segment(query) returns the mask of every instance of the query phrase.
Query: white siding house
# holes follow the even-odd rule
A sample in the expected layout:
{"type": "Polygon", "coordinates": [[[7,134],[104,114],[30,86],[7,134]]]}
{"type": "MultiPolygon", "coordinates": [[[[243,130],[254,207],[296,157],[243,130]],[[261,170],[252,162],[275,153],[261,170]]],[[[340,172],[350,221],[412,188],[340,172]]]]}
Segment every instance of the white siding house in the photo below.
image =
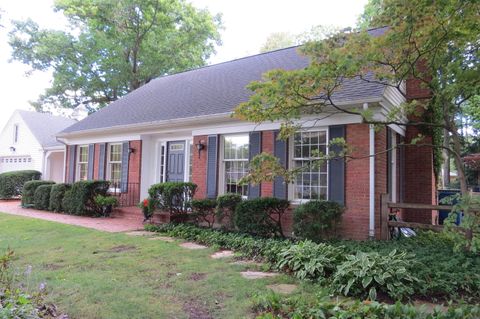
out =
{"type": "Polygon", "coordinates": [[[20,110],[16,110],[0,133],[0,173],[14,171],[30,169],[40,171],[43,179],[59,182],[63,182],[64,170],[65,146],[56,140],[55,134],[61,131],[77,121],[44,113],[31,112],[20,110]]]}

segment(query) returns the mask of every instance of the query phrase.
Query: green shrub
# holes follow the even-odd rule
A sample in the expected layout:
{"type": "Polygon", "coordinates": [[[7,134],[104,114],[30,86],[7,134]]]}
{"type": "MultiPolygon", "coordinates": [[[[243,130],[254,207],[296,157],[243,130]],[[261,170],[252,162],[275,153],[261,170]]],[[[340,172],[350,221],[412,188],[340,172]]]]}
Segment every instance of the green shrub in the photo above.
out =
{"type": "Polygon", "coordinates": [[[52,185],[49,202],[49,208],[47,208],[51,211],[57,212],[61,212],[64,210],[63,207],[62,202],[65,195],[65,192],[71,188],[71,184],[58,183],[60,184],[56,184],[52,185]]]}
{"type": "Polygon", "coordinates": [[[114,207],[118,206],[118,201],[117,197],[109,195],[103,196],[105,195],[96,195],[94,198],[94,202],[97,206],[101,208],[103,217],[109,217],[114,207]]]}
{"type": "Polygon", "coordinates": [[[413,257],[403,252],[398,253],[395,249],[387,255],[381,255],[376,252],[365,253],[360,251],[355,255],[350,255],[346,256],[346,261],[339,265],[333,276],[332,289],[336,292],[346,296],[367,297],[371,300],[376,300],[378,292],[395,300],[400,300],[414,293],[414,286],[419,284],[419,280],[415,276],[411,275],[411,270],[415,264],[413,257]]]}
{"type": "Polygon", "coordinates": [[[198,225],[202,223],[206,223],[210,229],[213,225],[215,220],[215,212],[217,205],[217,201],[213,199],[201,199],[199,200],[192,200],[191,204],[192,208],[194,222],[198,225]]]}
{"type": "Polygon", "coordinates": [[[436,308],[431,311],[424,308],[413,305],[397,303],[395,304],[386,304],[375,302],[346,301],[346,302],[332,300],[329,296],[320,294],[313,298],[307,299],[303,296],[296,296],[286,297],[272,292],[268,294],[254,296],[254,309],[258,315],[257,319],[305,318],[312,318],[335,319],[341,318],[346,319],[362,318],[371,319],[438,319],[474,319],[480,317],[480,307],[477,305],[463,305],[451,307],[447,310],[440,308],[436,308]]]}
{"type": "Polygon", "coordinates": [[[309,239],[317,242],[329,238],[331,238],[335,235],[337,226],[341,219],[341,216],[343,212],[343,207],[336,202],[315,200],[299,205],[294,211],[293,221],[294,219],[293,227],[295,236],[305,239],[309,239]]]}
{"type": "Polygon", "coordinates": [[[340,247],[336,247],[322,243],[318,244],[308,240],[294,244],[282,250],[278,255],[278,261],[276,265],[277,268],[291,273],[299,279],[305,279],[322,281],[324,279],[329,277],[333,274],[337,267],[345,258],[345,251],[340,247]]]}
{"type": "Polygon", "coordinates": [[[48,184],[44,185],[41,185],[37,187],[34,193],[34,205],[35,209],[44,210],[48,210],[49,208],[50,197],[51,191],[53,184],[48,184]]]}
{"type": "Polygon", "coordinates": [[[22,171],[8,172],[0,174],[0,199],[8,199],[17,197],[21,196],[25,182],[33,180],[39,180],[41,176],[40,172],[32,170],[24,170],[22,171]]]}
{"type": "Polygon", "coordinates": [[[235,213],[235,225],[239,231],[262,237],[274,237],[279,236],[284,237],[281,221],[282,217],[288,208],[289,206],[289,201],[271,197],[265,197],[242,201],[237,205],[235,213]]]}
{"type": "Polygon", "coordinates": [[[29,207],[34,206],[34,202],[35,198],[34,197],[36,189],[40,186],[45,185],[49,185],[56,184],[52,181],[34,180],[30,181],[25,182],[23,189],[21,203],[22,207],[29,207]]]}
{"type": "Polygon", "coordinates": [[[222,224],[228,229],[234,229],[234,214],[237,206],[242,200],[242,195],[235,193],[226,193],[217,197],[217,203],[216,214],[219,221],[222,224]],[[227,222],[224,222],[226,218],[227,222]]]}
{"type": "Polygon", "coordinates": [[[95,197],[99,195],[106,196],[110,183],[107,181],[80,181],[72,184],[71,188],[65,192],[62,204],[65,213],[75,215],[98,217],[102,215],[103,211],[102,207],[95,202],[95,197]]]}
{"type": "Polygon", "coordinates": [[[191,209],[191,201],[193,198],[197,188],[196,184],[188,182],[166,182],[164,183],[155,184],[150,187],[148,192],[150,197],[154,200],[157,205],[157,208],[166,211],[170,213],[170,220],[175,223],[188,221],[188,215],[191,209]]]}

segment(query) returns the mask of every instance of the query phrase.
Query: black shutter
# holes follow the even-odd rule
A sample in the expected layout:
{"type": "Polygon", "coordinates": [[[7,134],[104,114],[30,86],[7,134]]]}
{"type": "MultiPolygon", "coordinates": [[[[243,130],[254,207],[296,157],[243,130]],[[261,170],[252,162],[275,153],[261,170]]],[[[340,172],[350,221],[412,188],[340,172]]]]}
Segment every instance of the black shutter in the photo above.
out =
{"type": "Polygon", "coordinates": [[[98,175],[98,179],[100,180],[104,180],[105,178],[105,170],[106,150],[106,145],[107,144],[104,143],[100,144],[99,152],[98,175]]]}
{"type": "Polygon", "coordinates": [[[75,172],[76,152],[76,145],[69,145],[69,172],[67,182],[69,183],[73,183],[75,180],[75,172]]]}
{"type": "Polygon", "coordinates": [[[93,180],[94,161],[94,144],[90,144],[88,148],[88,166],[87,179],[89,180],[93,180]]]}
{"type": "MultiPolygon", "coordinates": [[[[274,156],[279,159],[280,163],[283,167],[287,168],[288,154],[288,145],[287,141],[283,140],[278,140],[279,131],[274,131],[274,156]]],[[[287,199],[288,195],[288,185],[285,183],[283,178],[278,176],[274,178],[273,187],[273,196],[277,198],[283,199],[287,199]]]]}
{"type": "Polygon", "coordinates": [[[206,194],[207,198],[216,198],[217,194],[217,181],[218,181],[217,177],[218,167],[218,135],[209,135],[207,141],[207,160],[206,183],[206,194]]]}
{"type": "MultiPolygon", "coordinates": [[[[329,161],[329,176],[328,180],[329,200],[334,201],[340,204],[344,205],[345,199],[345,162],[344,158],[337,158],[329,161]]],[[[329,140],[336,138],[345,138],[345,125],[339,125],[335,126],[329,126],[329,140]]],[[[334,145],[329,148],[329,151],[337,153],[341,151],[341,147],[337,145],[334,145]]]]}
{"type": "Polygon", "coordinates": [[[121,178],[121,185],[120,189],[122,193],[124,193],[128,192],[128,182],[129,162],[129,142],[124,142],[122,145],[122,157],[121,178]]]}
{"type": "MultiPolygon", "coordinates": [[[[261,132],[250,132],[249,137],[249,160],[250,162],[253,158],[253,157],[261,153],[261,132]]],[[[248,198],[251,199],[260,197],[260,185],[248,185],[248,198]]]]}

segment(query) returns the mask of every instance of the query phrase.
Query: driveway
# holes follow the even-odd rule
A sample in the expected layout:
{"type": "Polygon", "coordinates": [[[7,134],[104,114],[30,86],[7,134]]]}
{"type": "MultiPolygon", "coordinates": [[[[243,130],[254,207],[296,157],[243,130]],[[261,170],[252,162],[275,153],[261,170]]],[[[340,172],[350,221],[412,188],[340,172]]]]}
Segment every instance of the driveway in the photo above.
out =
{"type": "Polygon", "coordinates": [[[85,227],[108,232],[122,232],[143,229],[143,216],[139,208],[134,207],[120,208],[115,211],[112,215],[112,217],[102,218],[95,218],[79,216],[74,216],[27,208],[21,208],[19,200],[9,201],[0,200],[0,212],[15,215],[40,219],[67,224],[85,227]]]}

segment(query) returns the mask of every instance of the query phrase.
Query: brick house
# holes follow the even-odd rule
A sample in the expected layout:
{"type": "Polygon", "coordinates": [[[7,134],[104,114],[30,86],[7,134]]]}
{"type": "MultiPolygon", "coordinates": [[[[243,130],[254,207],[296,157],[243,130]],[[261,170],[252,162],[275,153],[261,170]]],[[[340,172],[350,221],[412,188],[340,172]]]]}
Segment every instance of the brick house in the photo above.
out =
{"type": "MultiPolygon", "coordinates": [[[[146,196],[149,185],[166,181],[192,181],[198,185],[197,198],[213,197],[228,192],[237,192],[248,198],[271,196],[289,199],[293,206],[311,199],[326,199],[340,202],[346,208],[341,227],[342,235],[347,238],[364,239],[380,235],[380,195],[389,192],[393,201],[433,203],[435,199],[435,182],[432,150],[427,147],[406,147],[387,152],[392,147],[417,135],[414,130],[396,125],[377,131],[362,122],[359,116],[347,114],[335,114],[321,120],[304,118],[305,128],[287,142],[276,139],[280,123],[265,123],[258,125],[241,121],[231,117],[232,110],[240,103],[246,101],[251,94],[245,87],[252,81],[261,79],[263,73],[272,69],[298,69],[308,65],[308,59],[298,53],[295,46],[158,78],[59,133],[57,137],[66,144],[66,166],[65,181],[71,182],[83,179],[106,179],[117,183],[121,192],[133,198],[137,202],[146,196]],[[328,150],[328,141],[336,137],[343,137],[354,150],[354,156],[364,158],[350,161],[335,160],[322,167],[306,172],[292,184],[287,185],[279,179],[272,183],[263,183],[258,186],[238,186],[236,181],[247,172],[249,159],[261,152],[269,152],[278,157],[288,167],[297,166],[310,159],[313,149],[328,150]],[[381,153],[373,158],[367,155],[381,153]]],[[[394,89],[355,79],[346,81],[335,95],[335,102],[346,107],[369,107],[380,119],[392,107],[403,102],[405,97],[394,89]]],[[[406,83],[406,97],[426,98],[428,93],[415,83],[406,83]]],[[[412,221],[431,222],[431,213],[405,213],[405,217],[412,221]]],[[[291,213],[285,220],[287,232],[291,225],[291,213]]]]}

